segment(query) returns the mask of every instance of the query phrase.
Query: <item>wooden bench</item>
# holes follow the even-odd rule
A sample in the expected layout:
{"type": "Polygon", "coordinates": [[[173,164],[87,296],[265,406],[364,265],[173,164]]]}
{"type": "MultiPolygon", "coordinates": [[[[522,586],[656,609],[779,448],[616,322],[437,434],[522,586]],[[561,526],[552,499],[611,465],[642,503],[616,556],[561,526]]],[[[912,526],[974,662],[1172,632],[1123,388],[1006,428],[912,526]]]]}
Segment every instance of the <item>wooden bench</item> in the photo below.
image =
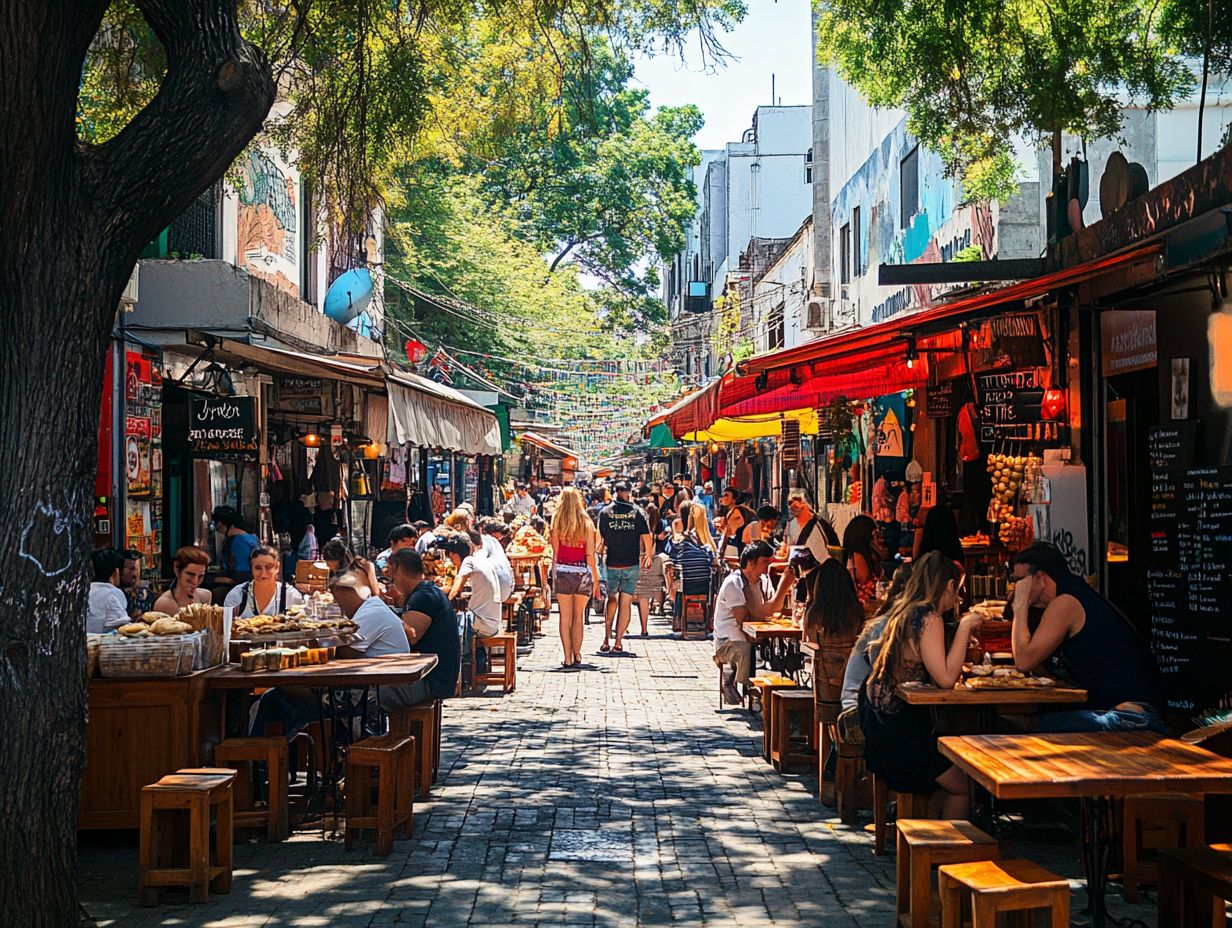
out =
{"type": "Polygon", "coordinates": [[[920,819],[927,818],[930,795],[898,792],[891,792],[882,778],[873,775],[874,847],[874,856],[884,856],[886,852],[886,833],[888,829],[889,805],[892,800],[896,803],[896,818],[911,819],[920,819]]]}
{"type": "Polygon", "coordinates": [[[230,893],[232,878],[232,785],[236,775],[234,769],[196,768],[165,776],[156,782],[142,787],[140,804],[139,901],[142,906],[158,905],[160,888],[187,888],[190,903],[206,903],[211,890],[220,894],[230,893]],[[173,838],[173,829],[177,820],[187,815],[187,843],[173,838]],[[212,809],[217,824],[213,849],[210,839],[210,816],[212,809]],[[179,852],[187,850],[187,861],[179,852]]]}
{"type": "Polygon", "coordinates": [[[475,658],[481,647],[487,652],[489,666],[487,673],[480,673],[476,670],[473,676],[474,691],[480,691],[489,684],[500,686],[505,694],[514,692],[516,685],[517,637],[516,633],[505,632],[490,636],[473,636],[472,665],[476,667],[475,658]]]}
{"type": "Polygon", "coordinates": [[[817,745],[813,698],[812,693],[805,689],[775,689],[770,691],[770,713],[773,718],[771,729],[771,762],[779,771],[785,771],[797,765],[811,766],[817,762],[817,745]],[[792,734],[793,720],[798,734],[792,734]]]}
{"type": "Polygon", "coordinates": [[[1049,913],[1051,928],[1068,928],[1070,893],[1068,881],[1029,861],[1024,860],[986,861],[942,865],[938,870],[942,912],[941,928],[963,928],[963,901],[969,898],[975,928],[997,925],[997,914],[1045,908],[1049,913]]]}
{"type": "Polygon", "coordinates": [[[896,896],[898,924],[904,928],[929,928],[933,906],[932,870],[940,865],[973,862],[1000,858],[998,841],[968,822],[930,819],[902,819],[897,822],[896,896]]]}
{"type": "Polygon", "coordinates": [[[408,736],[385,734],[366,738],[351,746],[347,752],[346,811],[344,843],[348,850],[352,848],[355,834],[362,830],[375,830],[377,834],[376,854],[386,857],[392,852],[394,833],[401,828],[403,837],[411,837],[413,826],[413,799],[415,772],[415,738],[408,736]],[[372,810],[373,773],[376,777],[377,802],[375,815],[372,810]]]}
{"type": "Polygon", "coordinates": [[[420,799],[428,798],[431,786],[435,781],[439,769],[441,721],[441,700],[434,699],[416,706],[389,711],[389,733],[414,737],[416,746],[416,790],[420,799]]]}
{"type": "Polygon", "coordinates": [[[1225,928],[1225,900],[1232,900],[1232,844],[1219,844],[1208,847],[1160,851],[1158,856],[1159,868],[1159,925],[1189,928],[1225,928]]]}
{"type": "Polygon", "coordinates": [[[1139,883],[1157,885],[1159,881],[1158,867],[1153,854],[1148,858],[1143,852],[1205,846],[1205,803],[1202,796],[1162,793],[1125,796],[1123,801],[1122,822],[1123,886],[1126,899],[1135,903],[1139,901],[1139,883]]]}
{"type": "Polygon", "coordinates": [[[282,841],[290,834],[289,817],[289,786],[288,743],[283,735],[228,738],[214,747],[215,767],[235,770],[233,826],[237,828],[264,828],[268,841],[282,841]],[[264,763],[268,785],[265,808],[258,808],[256,793],[258,784],[253,769],[256,763],[264,763]]]}

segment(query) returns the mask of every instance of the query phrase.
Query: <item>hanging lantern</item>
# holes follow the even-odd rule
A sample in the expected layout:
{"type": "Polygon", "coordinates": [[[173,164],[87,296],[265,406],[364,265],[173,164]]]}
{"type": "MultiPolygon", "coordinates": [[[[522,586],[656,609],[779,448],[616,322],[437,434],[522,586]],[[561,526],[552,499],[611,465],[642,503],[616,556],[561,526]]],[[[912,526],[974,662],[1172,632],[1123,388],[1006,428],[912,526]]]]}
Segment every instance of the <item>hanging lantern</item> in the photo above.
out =
{"type": "Polygon", "coordinates": [[[419,364],[426,357],[428,350],[425,344],[415,339],[408,339],[405,344],[405,350],[408,361],[414,365],[419,364]]]}
{"type": "Polygon", "coordinates": [[[382,445],[378,442],[370,442],[362,447],[363,455],[366,459],[376,459],[380,457],[382,452],[382,445]]]}
{"type": "Polygon", "coordinates": [[[1051,388],[1045,391],[1041,404],[1041,415],[1046,420],[1055,421],[1065,417],[1067,408],[1066,392],[1058,388],[1051,388]]]}
{"type": "Polygon", "coordinates": [[[321,445],[321,436],[314,431],[311,431],[301,437],[300,440],[306,447],[313,448],[319,448],[321,445]]]}

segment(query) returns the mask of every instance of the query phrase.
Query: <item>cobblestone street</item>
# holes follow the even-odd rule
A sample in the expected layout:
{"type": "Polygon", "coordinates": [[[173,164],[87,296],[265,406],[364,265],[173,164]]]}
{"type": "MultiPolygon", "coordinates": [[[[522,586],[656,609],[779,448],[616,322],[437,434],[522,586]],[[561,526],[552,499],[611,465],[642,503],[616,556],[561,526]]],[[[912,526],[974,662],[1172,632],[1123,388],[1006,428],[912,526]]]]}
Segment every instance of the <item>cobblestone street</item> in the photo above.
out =
{"type": "MultiPolygon", "coordinates": [[[[300,831],[284,844],[249,843],[238,846],[233,891],[202,906],[136,907],[136,839],[85,834],[81,854],[84,907],[100,926],[373,926],[550,925],[843,926],[892,924],[894,857],[874,858],[871,834],[841,827],[817,801],[813,777],[779,775],[760,758],[760,729],[745,711],[718,710],[710,642],[674,642],[657,621],[649,640],[630,639],[624,656],[599,655],[601,624],[587,627],[589,670],[561,672],[554,619],[519,667],[517,693],[451,700],[445,708],[441,779],[430,800],[416,805],[414,839],[398,841],[390,858],[375,858],[368,842],[347,853],[339,840],[322,840],[320,831],[300,831]]],[[[1022,853],[1077,880],[1081,872],[1071,846],[1032,845],[1022,853]]],[[[1134,917],[1153,916],[1153,905],[1133,906],[1134,917]]],[[[1081,892],[1075,893],[1075,924],[1080,924],[1081,892]]],[[[1114,913],[1127,910],[1115,896],[1114,913]]]]}

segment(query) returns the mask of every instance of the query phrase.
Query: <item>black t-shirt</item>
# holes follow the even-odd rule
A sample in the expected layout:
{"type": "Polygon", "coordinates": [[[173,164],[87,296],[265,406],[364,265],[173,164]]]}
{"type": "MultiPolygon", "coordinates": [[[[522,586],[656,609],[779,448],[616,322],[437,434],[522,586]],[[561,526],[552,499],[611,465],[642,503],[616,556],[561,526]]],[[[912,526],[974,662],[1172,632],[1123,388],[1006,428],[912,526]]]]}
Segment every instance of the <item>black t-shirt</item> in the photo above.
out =
{"type": "Polygon", "coordinates": [[[408,596],[403,612],[419,612],[429,616],[431,620],[429,627],[415,645],[420,653],[435,654],[438,658],[438,664],[425,678],[432,697],[443,699],[455,695],[460,666],[460,647],[456,614],[445,593],[435,583],[424,581],[408,596]]]}
{"type": "Polygon", "coordinates": [[[598,527],[599,533],[606,547],[606,563],[608,568],[619,569],[632,567],[639,564],[641,559],[641,537],[651,533],[644,512],[631,502],[616,500],[600,512],[598,527]]]}

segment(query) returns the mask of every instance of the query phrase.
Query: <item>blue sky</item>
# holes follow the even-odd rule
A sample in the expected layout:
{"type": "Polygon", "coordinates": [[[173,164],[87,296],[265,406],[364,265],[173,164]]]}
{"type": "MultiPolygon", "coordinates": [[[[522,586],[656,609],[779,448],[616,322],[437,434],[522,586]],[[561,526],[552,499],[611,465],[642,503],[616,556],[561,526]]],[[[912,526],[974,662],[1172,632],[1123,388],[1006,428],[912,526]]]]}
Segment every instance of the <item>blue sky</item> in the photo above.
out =
{"type": "Polygon", "coordinates": [[[703,149],[720,148],[728,141],[738,141],[744,130],[750,126],[754,108],[771,103],[771,75],[775,75],[776,95],[785,106],[811,103],[810,0],[748,0],[749,11],[744,21],[722,39],[723,46],[734,56],[716,70],[707,70],[693,47],[683,63],[678,57],[658,57],[638,62],[635,79],[650,90],[652,106],[694,103],[702,109],[707,122],[695,141],[703,149]]]}

